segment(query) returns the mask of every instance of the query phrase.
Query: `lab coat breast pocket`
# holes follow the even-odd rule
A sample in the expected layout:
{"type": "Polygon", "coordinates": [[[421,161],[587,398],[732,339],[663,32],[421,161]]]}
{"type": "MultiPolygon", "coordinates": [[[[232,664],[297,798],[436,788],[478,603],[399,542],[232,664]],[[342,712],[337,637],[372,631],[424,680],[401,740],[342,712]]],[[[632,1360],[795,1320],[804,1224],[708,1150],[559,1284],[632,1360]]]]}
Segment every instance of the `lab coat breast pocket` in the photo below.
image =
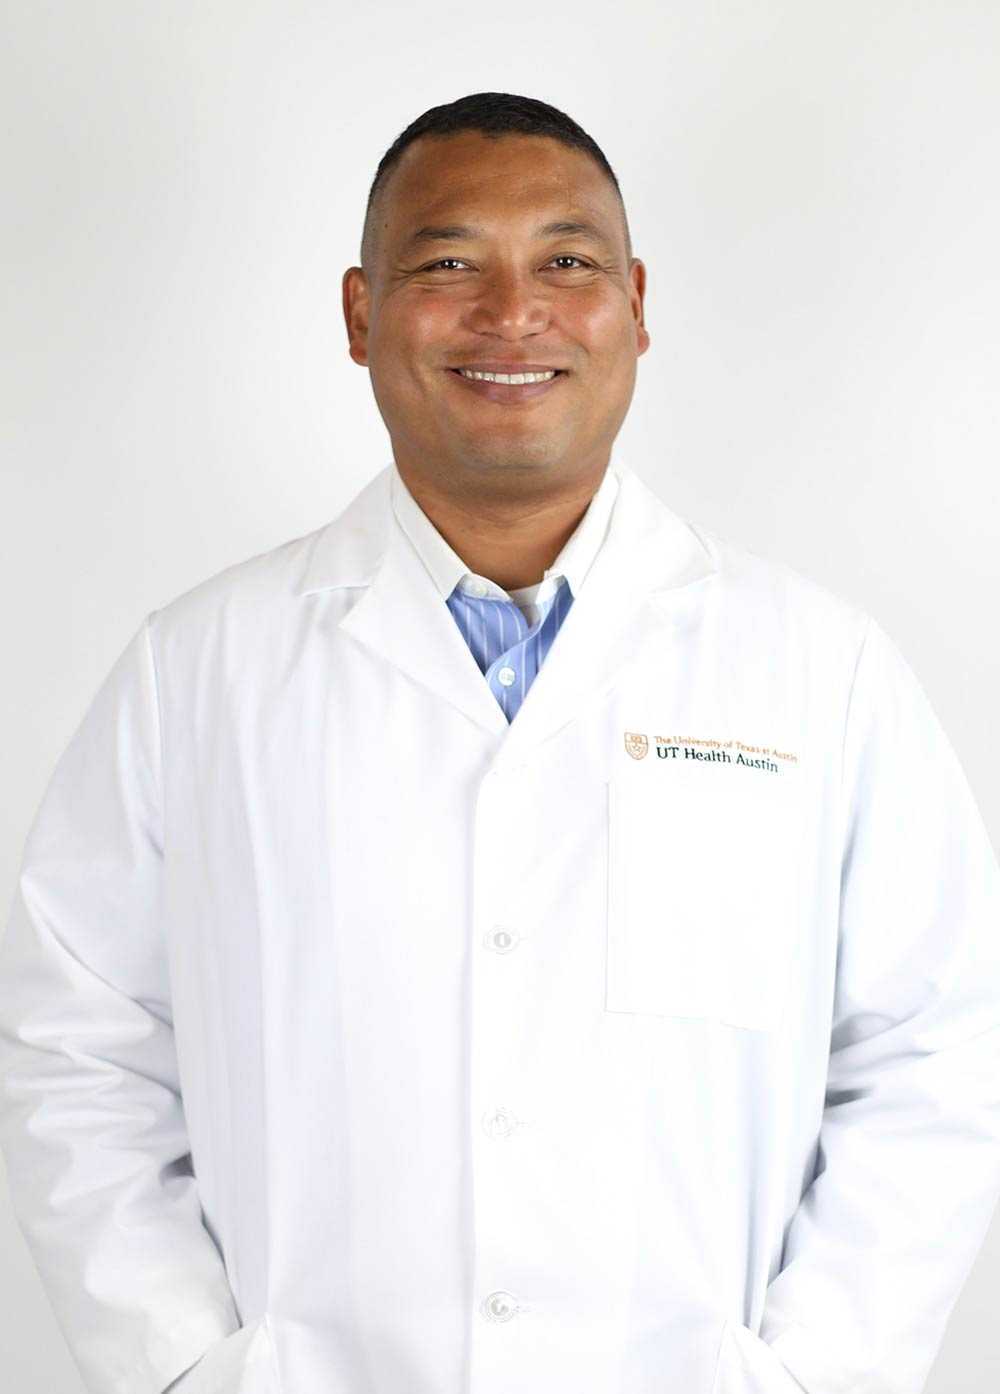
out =
{"type": "Polygon", "coordinates": [[[802,824],[798,771],[696,763],[690,768],[672,762],[628,772],[608,782],[608,885],[605,1011],[615,1013],[640,1013],[716,1022],[759,1031],[773,1031],[778,1027],[790,984],[791,967],[801,915],[799,842],[802,824]]]}

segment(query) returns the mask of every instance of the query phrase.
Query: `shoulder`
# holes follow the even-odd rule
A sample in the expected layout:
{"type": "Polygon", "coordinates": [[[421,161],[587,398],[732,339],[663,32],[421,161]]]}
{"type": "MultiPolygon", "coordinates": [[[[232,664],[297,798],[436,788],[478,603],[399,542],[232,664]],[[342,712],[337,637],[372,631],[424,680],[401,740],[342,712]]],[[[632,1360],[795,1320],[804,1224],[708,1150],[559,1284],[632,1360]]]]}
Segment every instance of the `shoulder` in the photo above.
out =
{"type": "Polygon", "coordinates": [[[719,617],[729,616],[735,623],[752,624],[765,631],[792,627],[799,637],[812,633],[826,636],[843,635],[848,641],[859,640],[869,622],[869,613],[852,599],[778,559],[767,557],[728,538],[698,520],[674,510],[660,492],[629,467],[619,466],[620,479],[626,484],[629,522],[624,526],[645,546],[646,529],[651,527],[655,547],[669,549],[683,558],[679,577],[709,582],[705,596],[719,617]]]}
{"type": "Polygon", "coordinates": [[[230,632],[263,642],[277,625],[285,633],[289,616],[312,591],[365,584],[384,546],[388,506],[388,472],[385,468],[373,477],[335,517],[309,532],[218,570],[152,612],[156,627],[164,641],[230,632]]]}
{"type": "Polygon", "coordinates": [[[222,568],[166,602],[154,612],[157,628],[164,633],[199,630],[228,621],[242,620],[262,621],[290,603],[296,592],[296,585],[308,565],[308,560],[325,530],[324,526],[222,568]]]}
{"type": "Polygon", "coordinates": [[[761,554],[736,543],[701,524],[688,520],[688,525],[714,560],[719,604],[724,607],[732,623],[747,629],[762,643],[787,644],[807,656],[854,665],[874,621],[868,610],[851,598],[785,562],[761,554]]]}

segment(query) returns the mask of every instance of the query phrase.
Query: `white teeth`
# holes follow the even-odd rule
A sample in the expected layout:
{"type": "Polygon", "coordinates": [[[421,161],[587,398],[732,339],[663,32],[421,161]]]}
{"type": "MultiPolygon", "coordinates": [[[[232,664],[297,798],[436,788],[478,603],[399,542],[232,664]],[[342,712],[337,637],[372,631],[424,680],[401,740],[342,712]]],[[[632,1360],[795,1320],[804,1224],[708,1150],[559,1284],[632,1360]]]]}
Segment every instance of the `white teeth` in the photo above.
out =
{"type": "Polygon", "coordinates": [[[476,380],[481,380],[514,385],[526,384],[551,380],[556,374],[556,370],[549,370],[545,372],[513,374],[506,374],[459,369],[460,374],[464,377],[476,380]]]}

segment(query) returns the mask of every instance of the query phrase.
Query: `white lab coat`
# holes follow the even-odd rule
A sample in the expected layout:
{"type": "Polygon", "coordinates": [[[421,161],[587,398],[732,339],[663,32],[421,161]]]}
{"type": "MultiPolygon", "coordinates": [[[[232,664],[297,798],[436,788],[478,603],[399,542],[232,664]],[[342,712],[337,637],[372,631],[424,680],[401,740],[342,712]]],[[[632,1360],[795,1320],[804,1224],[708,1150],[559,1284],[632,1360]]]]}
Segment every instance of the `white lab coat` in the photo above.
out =
{"type": "Polygon", "coordinates": [[[147,616],[112,668],[59,762],[30,830],[0,967],[0,1133],[14,1208],[69,1346],[92,1394],[156,1394],[185,1370],[183,1394],[900,1394],[919,1394],[1000,1194],[1000,869],[959,763],[910,668],[873,618],[792,571],[731,546],[674,515],[625,464],[610,532],[521,710],[509,726],[432,581],[390,513],[386,467],[330,525],[221,572],[147,616]]]}

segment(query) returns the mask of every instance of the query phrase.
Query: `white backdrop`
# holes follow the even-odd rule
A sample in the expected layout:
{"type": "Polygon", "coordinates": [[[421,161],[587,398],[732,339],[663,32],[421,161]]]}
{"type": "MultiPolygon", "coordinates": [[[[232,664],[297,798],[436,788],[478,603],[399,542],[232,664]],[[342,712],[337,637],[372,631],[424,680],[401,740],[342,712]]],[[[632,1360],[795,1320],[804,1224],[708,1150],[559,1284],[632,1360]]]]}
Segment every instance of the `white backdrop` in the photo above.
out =
{"type": "MultiPolygon", "coordinates": [[[[529,5],[347,5],[261,0],[4,0],[0,20],[2,368],[0,379],[4,772],[0,880],[5,923],[26,830],[52,768],[108,668],[144,615],[212,573],[325,523],[391,456],[366,371],[349,361],[340,300],[342,270],[357,262],[366,191],[384,149],[423,109],[481,89],[523,93],[567,110],[600,143],[622,183],[636,252],[647,265],[646,322],[652,338],[617,448],[674,510],[759,553],[785,562],[868,609],[897,642],[929,693],[1000,847],[998,470],[1000,6],[995,0],[630,0],[529,5]]],[[[0,1188],[0,1383],[22,1394],[82,1394],[82,1386],[0,1188]]],[[[996,1219],[949,1327],[927,1394],[988,1394],[1000,1377],[1000,1219],[996,1219]]]]}

